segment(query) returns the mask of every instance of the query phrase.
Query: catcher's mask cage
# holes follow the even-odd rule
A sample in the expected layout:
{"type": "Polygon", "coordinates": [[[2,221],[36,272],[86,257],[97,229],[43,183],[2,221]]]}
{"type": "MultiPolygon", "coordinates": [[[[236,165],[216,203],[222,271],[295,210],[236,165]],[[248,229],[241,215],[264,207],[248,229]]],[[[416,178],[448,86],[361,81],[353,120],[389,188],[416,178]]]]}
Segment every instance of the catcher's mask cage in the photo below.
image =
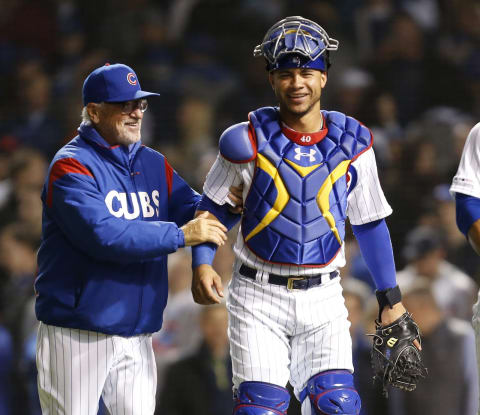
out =
{"type": "Polygon", "coordinates": [[[256,46],[253,53],[254,57],[263,56],[267,62],[267,70],[270,71],[283,68],[299,67],[312,68],[326,71],[330,65],[328,55],[330,51],[337,51],[339,44],[338,40],[331,38],[321,26],[311,20],[298,16],[291,16],[277,22],[268,30],[261,44],[256,46]]]}

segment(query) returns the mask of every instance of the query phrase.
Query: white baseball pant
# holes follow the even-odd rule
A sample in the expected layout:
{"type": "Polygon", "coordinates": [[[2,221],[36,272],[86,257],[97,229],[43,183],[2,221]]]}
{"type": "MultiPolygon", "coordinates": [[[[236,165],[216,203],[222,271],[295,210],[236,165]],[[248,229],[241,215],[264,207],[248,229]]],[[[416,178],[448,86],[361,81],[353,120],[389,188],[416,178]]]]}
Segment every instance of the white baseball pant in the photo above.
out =
{"type": "MultiPolygon", "coordinates": [[[[273,285],[267,282],[256,281],[243,277],[236,270],[230,284],[227,305],[229,312],[229,333],[232,359],[234,388],[238,388],[242,381],[259,381],[271,383],[285,387],[288,380],[293,385],[297,397],[312,376],[324,371],[335,369],[345,369],[353,372],[352,353],[352,345],[349,329],[348,313],[344,303],[341,286],[338,277],[319,286],[304,290],[289,290],[284,286],[273,285]]],[[[307,398],[302,405],[302,415],[310,415],[310,402],[307,398]]],[[[235,270],[239,268],[238,261],[235,270]]]]}
{"type": "Polygon", "coordinates": [[[147,334],[127,338],[90,331],[58,327],[40,323],[37,338],[37,362],[38,376],[37,380],[42,414],[47,415],[97,415],[101,395],[110,414],[153,415],[155,407],[156,377],[156,365],[153,352],[151,335],[147,334]]]}

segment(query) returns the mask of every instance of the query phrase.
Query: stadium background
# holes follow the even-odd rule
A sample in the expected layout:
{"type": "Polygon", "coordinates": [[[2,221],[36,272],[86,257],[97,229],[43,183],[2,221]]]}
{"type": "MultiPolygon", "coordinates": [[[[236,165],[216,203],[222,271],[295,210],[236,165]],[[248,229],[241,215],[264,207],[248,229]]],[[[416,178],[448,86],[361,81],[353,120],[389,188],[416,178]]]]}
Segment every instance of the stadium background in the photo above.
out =
{"type": "MultiPolygon", "coordinates": [[[[9,0],[1,2],[0,27],[0,292],[0,414],[39,414],[35,394],[35,330],[33,282],[36,268],[35,253],[39,243],[41,226],[41,189],[48,162],[57,149],[75,135],[80,120],[82,81],[91,70],[107,62],[128,64],[136,70],[143,89],[160,93],[162,97],[150,99],[143,127],[143,142],[163,152],[177,171],[198,191],[215,156],[218,137],[227,126],[245,120],[250,110],[275,103],[261,59],[253,59],[252,50],[270,26],[282,17],[298,14],[318,22],[341,44],[338,52],[332,53],[332,66],[321,107],[342,111],[360,120],[373,131],[380,179],[395,213],[388,219],[398,271],[411,264],[413,260],[438,248],[442,257],[477,284],[480,280],[480,262],[456,228],[454,204],[448,192],[469,129],[480,119],[480,7],[477,1],[461,0],[289,0],[108,0],[99,2],[74,0],[9,0]],[[439,237],[412,238],[408,235],[420,226],[429,228],[439,237]]],[[[203,338],[195,319],[203,311],[192,303],[189,292],[189,252],[176,253],[171,262],[171,301],[167,310],[165,331],[155,336],[159,373],[159,400],[170,365],[197,349],[203,338]]],[[[343,271],[345,279],[365,282],[360,288],[352,283],[352,290],[362,301],[359,329],[370,308],[371,281],[353,239],[347,238],[349,263],[343,271]]],[[[447,399],[442,391],[461,387],[437,379],[434,365],[429,388],[415,392],[421,399],[447,399]]],[[[227,284],[232,258],[231,247],[226,247],[214,263],[227,284]]],[[[396,414],[372,387],[372,399],[384,409],[373,408],[364,414],[396,414]]],[[[476,366],[471,351],[458,356],[465,368],[476,366]]],[[[446,318],[469,320],[470,316],[443,308],[446,318]]],[[[365,358],[359,364],[366,379],[371,376],[365,358]]],[[[406,403],[409,398],[399,394],[393,401],[406,403]]],[[[212,400],[221,401],[218,390],[212,389],[212,400]]],[[[228,383],[216,386],[228,396],[228,383]]],[[[466,304],[477,294],[472,290],[466,304]]],[[[444,358],[436,356],[439,368],[444,358]]],[[[473,376],[465,373],[466,382],[473,376]]]]}

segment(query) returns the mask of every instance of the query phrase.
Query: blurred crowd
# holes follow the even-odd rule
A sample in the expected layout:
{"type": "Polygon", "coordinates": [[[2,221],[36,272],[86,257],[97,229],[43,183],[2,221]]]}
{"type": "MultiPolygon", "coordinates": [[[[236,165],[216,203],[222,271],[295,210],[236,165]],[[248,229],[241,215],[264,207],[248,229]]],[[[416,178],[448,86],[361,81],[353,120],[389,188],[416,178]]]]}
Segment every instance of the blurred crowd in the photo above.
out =
{"type": "MultiPolygon", "coordinates": [[[[159,92],[162,96],[150,99],[142,131],[143,142],[165,154],[172,166],[200,193],[205,176],[215,158],[219,134],[229,125],[246,120],[248,112],[262,106],[275,105],[262,60],[253,58],[252,51],[272,24],[287,15],[300,15],[318,22],[340,43],[339,51],[332,54],[333,63],[322,99],[322,108],[346,112],[372,129],[380,179],[394,213],[387,220],[395,253],[399,284],[405,294],[405,303],[422,330],[424,355],[430,375],[414,393],[390,392],[388,402],[373,383],[369,359],[370,337],[377,311],[370,277],[351,233],[347,238],[347,265],[342,271],[346,302],[352,324],[356,382],[364,403],[362,415],[472,415],[478,396],[473,334],[470,321],[480,278],[480,261],[455,225],[455,205],[448,191],[469,129],[480,120],[480,6],[473,0],[107,0],[100,2],[73,0],[3,0],[0,18],[0,185],[0,415],[40,414],[36,393],[34,290],[36,252],[41,235],[41,191],[48,163],[58,148],[76,135],[82,109],[81,88],[86,74],[107,62],[127,64],[135,69],[145,90],[159,92]]],[[[190,252],[183,250],[170,257],[170,293],[163,330],[153,336],[159,371],[157,412],[166,415],[228,415],[231,410],[231,370],[226,332],[227,317],[224,305],[207,308],[194,304],[190,292],[190,252]]],[[[218,250],[214,264],[227,286],[233,257],[230,245],[218,250]]],[[[289,414],[300,414],[293,401],[289,414]]]]}

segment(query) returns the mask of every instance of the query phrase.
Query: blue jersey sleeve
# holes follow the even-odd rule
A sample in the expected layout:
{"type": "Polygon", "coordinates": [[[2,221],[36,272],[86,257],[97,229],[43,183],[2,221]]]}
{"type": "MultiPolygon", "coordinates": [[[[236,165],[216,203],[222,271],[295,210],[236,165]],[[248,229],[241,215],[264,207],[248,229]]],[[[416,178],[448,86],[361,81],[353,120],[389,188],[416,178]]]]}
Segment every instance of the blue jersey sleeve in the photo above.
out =
{"type": "Polygon", "coordinates": [[[193,219],[197,206],[201,199],[201,196],[194,190],[172,169],[171,184],[171,191],[169,197],[169,219],[177,224],[179,227],[184,225],[187,222],[193,219]]]}
{"type": "Polygon", "coordinates": [[[360,225],[352,225],[353,232],[358,242],[361,251],[376,287],[380,292],[396,286],[396,276],[395,265],[392,246],[388,229],[385,220],[383,219],[360,225]]]}
{"type": "Polygon", "coordinates": [[[176,251],[182,242],[182,235],[176,224],[172,222],[154,221],[130,220],[112,215],[105,204],[104,195],[99,192],[94,178],[87,168],[75,159],[59,159],[50,169],[46,192],[43,197],[45,205],[44,215],[57,225],[68,240],[76,247],[95,259],[128,263],[150,259],[176,251]]]}
{"type": "MultiPolygon", "coordinates": [[[[239,222],[241,215],[239,214],[234,214],[229,211],[227,205],[218,205],[210,199],[204,194],[198,207],[198,210],[204,211],[208,211],[216,216],[218,220],[224,224],[227,228],[229,230],[239,222]]],[[[216,244],[210,243],[204,243],[196,246],[192,247],[192,268],[195,268],[200,265],[205,264],[211,265],[213,261],[217,248],[216,244]]]]}
{"type": "Polygon", "coordinates": [[[467,237],[469,231],[471,227],[480,217],[480,199],[478,198],[460,193],[456,193],[455,197],[456,207],[456,219],[457,225],[460,231],[467,237]]]}

